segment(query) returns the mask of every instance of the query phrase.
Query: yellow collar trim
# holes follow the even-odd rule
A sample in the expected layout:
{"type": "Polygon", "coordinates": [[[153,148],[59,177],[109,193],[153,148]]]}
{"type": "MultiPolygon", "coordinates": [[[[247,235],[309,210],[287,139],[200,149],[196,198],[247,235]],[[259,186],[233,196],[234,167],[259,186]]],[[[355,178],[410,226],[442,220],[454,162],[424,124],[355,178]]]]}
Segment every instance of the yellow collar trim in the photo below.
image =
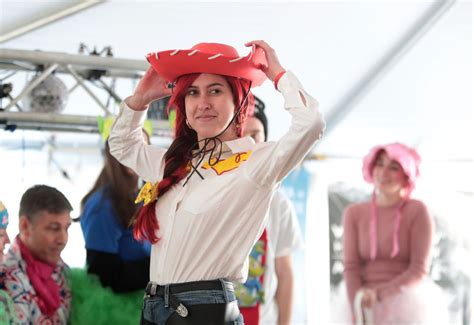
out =
{"type": "Polygon", "coordinates": [[[211,158],[211,165],[209,162],[205,162],[201,167],[206,170],[211,169],[215,171],[217,175],[221,175],[229,171],[233,170],[237,168],[244,162],[248,159],[252,152],[253,151],[243,152],[237,153],[223,160],[221,160],[216,163],[216,158],[211,158]]]}

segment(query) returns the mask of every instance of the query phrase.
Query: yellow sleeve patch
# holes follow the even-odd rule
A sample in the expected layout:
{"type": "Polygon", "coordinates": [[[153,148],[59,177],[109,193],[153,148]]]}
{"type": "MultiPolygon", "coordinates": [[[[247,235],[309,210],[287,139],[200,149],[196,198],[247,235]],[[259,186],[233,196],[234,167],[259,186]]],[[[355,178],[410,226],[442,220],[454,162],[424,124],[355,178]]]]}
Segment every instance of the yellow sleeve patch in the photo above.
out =
{"type": "Polygon", "coordinates": [[[146,182],[142,187],[136,199],[135,200],[135,204],[137,204],[143,201],[145,206],[146,205],[156,200],[158,196],[158,191],[159,181],[154,184],[150,182],[146,182]]]}

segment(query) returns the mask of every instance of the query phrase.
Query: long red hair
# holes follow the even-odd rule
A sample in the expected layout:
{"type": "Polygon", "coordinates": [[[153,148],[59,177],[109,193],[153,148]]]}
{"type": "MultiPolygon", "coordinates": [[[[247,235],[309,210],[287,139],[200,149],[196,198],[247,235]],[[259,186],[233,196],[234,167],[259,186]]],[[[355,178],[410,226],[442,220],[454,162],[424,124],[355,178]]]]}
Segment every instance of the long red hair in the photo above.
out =
{"type": "MultiPolygon", "coordinates": [[[[186,123],[185,98],[188,89],[200,74],[198,73],[181,76],[176,83],[168,105],[168,110],[172,109],[176,110],[175,130],[175,137],[165,155],[165,166],[163,178],[159,183],[158,190],[158,199],[162,196],[174,185],[183,179],[189,172],[189,164],[192,158],[189,156],[190,150],[198,149],[198,141],[196,132],[188,127],[186,123]]],[[[240,111],[233,122],[236,126],[237,137],[242,137],[243,133],[243,125],[247,117],[253,113],[254,107],[254,99],[253,95],[250,91],[251,84],[246,80],[228,76],[224,76],[232,91],[236,113],[242,104],[240,111]],[[247,100],[243,103],[246,95],[247,100]]],[[[142,206],[136,215],[133,233],[136,240],[147,240],[154,244],[160,240],[157,234],[159,227],[158,219],[156,215],[156,201],[144,206],[142,206]]]]}

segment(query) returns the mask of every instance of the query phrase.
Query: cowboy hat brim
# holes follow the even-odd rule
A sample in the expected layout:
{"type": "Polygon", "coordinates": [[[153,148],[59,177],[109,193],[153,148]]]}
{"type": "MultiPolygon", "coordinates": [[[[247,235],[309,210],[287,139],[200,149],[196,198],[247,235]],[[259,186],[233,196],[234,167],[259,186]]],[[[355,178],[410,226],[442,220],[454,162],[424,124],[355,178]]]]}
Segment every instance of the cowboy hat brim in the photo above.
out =
{"type": "Polygon", "coordinates": [[[252,82],[252,87],[261,85],[267,78],[261,68],[267,66],[265,55],[262,49],[252,47],[252,51],[246,57],[232,57],[226,56],[220,53],[208,53],[200,51],[196,49],[182,50],[172,50],[150,53],[146,57],[154,70],[169,82],[174,82],[179,77],[183,75],[195,73],[204,73],[217,74],[235,77],[245,79],[252,82]]]}

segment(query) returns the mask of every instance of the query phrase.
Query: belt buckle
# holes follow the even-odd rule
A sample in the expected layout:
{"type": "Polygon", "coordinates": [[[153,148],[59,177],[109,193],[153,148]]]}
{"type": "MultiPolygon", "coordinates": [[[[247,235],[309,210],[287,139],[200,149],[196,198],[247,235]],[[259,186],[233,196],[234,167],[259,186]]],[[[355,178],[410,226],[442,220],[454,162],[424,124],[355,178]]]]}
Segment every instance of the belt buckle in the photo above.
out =
{"type": "Polygon", "coordinates": [[[176,313],[180,316],[184,318],[188,316],[189,313],[188,312],[187,308],[181,303],[177,306],[176,311],[176,313]]]}

